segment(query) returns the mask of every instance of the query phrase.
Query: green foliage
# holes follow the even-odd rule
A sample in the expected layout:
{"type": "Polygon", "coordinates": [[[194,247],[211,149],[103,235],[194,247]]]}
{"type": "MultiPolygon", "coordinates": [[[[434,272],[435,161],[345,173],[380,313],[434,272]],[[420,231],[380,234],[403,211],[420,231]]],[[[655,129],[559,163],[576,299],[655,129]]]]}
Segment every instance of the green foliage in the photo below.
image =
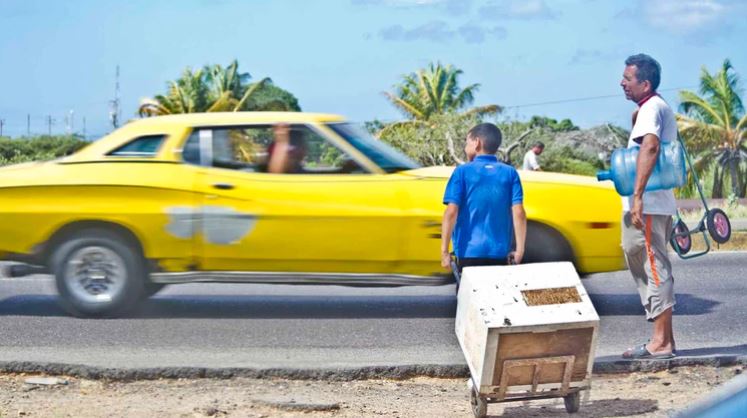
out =
{"type": "Polygon", "coordinates": [[[604,165],[602,161],[594,157],[567,146],[556,146],[553,142],[551,145],[546,147],[541,156],[542,168],[545,171],[591,176],[595,176],[598,170],[603,169],[604,165]]]}
{"type": "Polygon", "coordinates": [[[541,116],[532,116],[529,122],[529,126],[533,128],[546,128],[553,132],[565,132],[570,131],[579,130],[578,126],[574,125],[570,119],[564,119],[558,122],[557,120],[552,118],[541,116]]]}
{"type": "MultiPolygon", "coordinates": [[[[428,67],[404,76],[402,82],[395,86],[395,93],[385,92],[385,96],[408,118],[414,120],[428,120],[433,116],[462,111],[474,101],[474,95],[479,88],[479,84],[473,84],[463,88],[460,87],[458,78],[462,75],[463,71],[450,65],[443,66],[439,63],[431,63],[428,67]]],[[[480,114],[493,114],[499,112],[500,108],[495,105],[472,108],[469,112],[480,114]]]]}
{"type": "MultiPolygon", "coordinates": [[[[468,130],[480,121],[476,115],[448,113],[440,115],[434,115],[427,121],[417,121],[397,122],[387,125],[376,133],[379,139],[392,145],[414,160],[425,166],[434,165],[453,165],[465,158],[463,150],[465,137],[468,130]]],[[[375,126],[371,124],[367,126],[375,126]]]]}
{"type": "MultiPolygon", "coordinates": [[[[401,150],[410,157],[423,165],[453,165],[466,160],[463,150],[465,137],[469,129],[484,120],[474,114],[463,114],[450,113],[441,115],[435,115],[426,121],[414,121],[396,122],[376,129],[381,123],[377,121],[367,123],[367,127],[382,140],[401,150]]],[[[533,126],[532,122],[504,121],[497,124],[502,131],[503,142],[498,154],[502,159],[519,167],[524,154],[535,141],[542,141],[546,146],[540,159],[544,170],[573,174],[593,176],[603,167],[603,162],[597,157],[565,145],[557,144],[555,140],[557,133],[547,126],[533,126]]],[[[574,125],[568,120],[570,126],[574,125]]]]}
{"type": "MultiPolygon", "coordinates": [[[[710,74],[705,67],[701,70],[699,94],[684,90],[680,92],[680,110],[684,113],[677,115],[679,128],[689,150],[694,156],[695,169],[699,172],[704,172],[709,169],[713,172],[711,192],[711,197],[718,198],[723,197],[728,182],[731,194],[744,198],[747,187],[747,115],[740,95],[742,91],[739,82],[739,78],[728,59],[723,62],[721,69],[714,74],[710,74]]],[[[693,178],[685,189],[694,190],[693,178]]]]}
{"type": "Polygon", "coordinates": [[[252,84],[248,81],[252,78],[248,72],[241,73],[238,69],[239,63],[235,60],[225,68],[220,65],[209,65],[195,71],[189,68],[185,69],[180,78],[167,84],[168,90],[165,95],[159,95],[142,100],[138,112],[142,116],[150,116],[202,112],[239,111],[301,111],[297,99],[290,93],[272,84],[271,79],[265,78],[252,84]]]}
{"type": "Polygon", "coordinates": [[[240,110],[253,111],[301,111],[297,98],[289,92],[271,83],[265,83],[258,87],[256,91],[248,97],[244,105],[240,110]]]}
{"type": "Polygon", "coordinates": [[[0,165],[14,164],[24,162],[49,160],[72,154],[89,143],[74,135],[58,136],[50,136],[44,135],[35,137],[14,139],[0,138],[0,165]]]}

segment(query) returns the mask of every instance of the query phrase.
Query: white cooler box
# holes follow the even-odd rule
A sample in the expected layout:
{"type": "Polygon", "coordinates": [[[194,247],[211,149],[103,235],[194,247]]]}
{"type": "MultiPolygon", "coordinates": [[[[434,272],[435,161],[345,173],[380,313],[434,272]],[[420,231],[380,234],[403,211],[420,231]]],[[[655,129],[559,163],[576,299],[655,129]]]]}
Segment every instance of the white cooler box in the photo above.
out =
{"type": "Polygon", "coordinates": [[[571,262],[554,262],[507,266],[468,267],[463,270],[459,289],[455,331],[471,373],[476,397],[492,402],[551,397],[569,397],[577,403],[579,391],[589,389],[598,332],[599,318],[571,262]]]}

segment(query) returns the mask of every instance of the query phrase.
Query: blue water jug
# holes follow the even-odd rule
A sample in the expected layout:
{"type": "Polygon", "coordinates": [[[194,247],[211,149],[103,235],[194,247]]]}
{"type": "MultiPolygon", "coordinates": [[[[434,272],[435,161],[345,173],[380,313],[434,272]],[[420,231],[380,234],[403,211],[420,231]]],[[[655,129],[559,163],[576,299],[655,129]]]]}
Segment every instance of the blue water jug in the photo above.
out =
{"type": "MultiPolygon", "coordinates": [[[[650,191],[680,187],[686,183],[687,177],[685,158],[683,146],[680,141],[676,140],[669,143],[662,143],[655,167],[644,191],[650,191]]],[[[636,170],[636,164],[639,151],[639,147],[617,149],[612,153],[610,170],[597,172],[598,181],[613,180],[617,193],[623,196],[629,196],[633,194],[634,190],[636,170]]]]}

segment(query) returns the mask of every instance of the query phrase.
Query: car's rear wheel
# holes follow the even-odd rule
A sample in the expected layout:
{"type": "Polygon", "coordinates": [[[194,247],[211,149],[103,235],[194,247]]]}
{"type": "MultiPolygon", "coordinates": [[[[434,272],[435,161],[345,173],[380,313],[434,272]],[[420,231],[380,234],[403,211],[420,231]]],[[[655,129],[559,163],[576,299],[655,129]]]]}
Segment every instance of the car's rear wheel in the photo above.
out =
{"type": "Polygon", "coordinates": [[[146,271],[141,253],[116,234],[105,230],[91,229],[77,232],[57,246],[52,255],[51,266],[54,273],[62,307],[75,316],[88,317],[102,317],[120,314],[136,306],[144,295],[144,290],[146,271]]]}
{"type": "Polygon", "coordinates": [[[527,222],[527,230],[525,254],[522,263],[565,261],[575,262],[573,250],[569,243],[560,232],[546,225],[535,222],[527,222]]]}

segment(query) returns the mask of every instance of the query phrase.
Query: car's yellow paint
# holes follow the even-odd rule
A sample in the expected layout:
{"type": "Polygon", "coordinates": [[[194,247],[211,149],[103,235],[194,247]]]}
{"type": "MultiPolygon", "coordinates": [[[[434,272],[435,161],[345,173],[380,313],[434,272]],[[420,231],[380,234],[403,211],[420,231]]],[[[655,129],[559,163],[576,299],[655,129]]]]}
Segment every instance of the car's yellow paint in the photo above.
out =
{"type": "MultiPolygon", "coordinates": [[[[443,273],[439,265],[439,240],[443,190],[453,167],[431,167],[388,174],[324,125],[344,120],[339,116],[307,113],[241,112],[156,117],[132,122],[73,155],[60,160],[0,168],[0,255],[40,256],[45,245],[62,227],[79,222],[115,223],[129,230],[139,241],[145,257],[163,271],[209,270],[429,274],[443,273]],[[204,127],[275,123],[306,124],[321,132],[371,173],[365,174],[267,174],[183,164],[180,151],[193,129],[204,127]],[[155,157],[113,157],[106,154],[141,135],[168,135],[155,157]],[[209,239],[212,233],[225,235],[226,231],[210,230],[223,220],[251,223],[246,233],[228,243],[209,239]],[[175,233],[190,223],[198,226],[193,234],[175,233]],[[213,184],[230,183],[236,186],[230,190],[215,190],[213,184]],[[206,220],[215,211],[216,224],[206,220]]],[[[588,178],[550,173],[521,172],[528,219],[556,228],[571,244],[579,269],[587,273],[624,269],[620,245],[620,200],[612,187],[588,178]]]]}

